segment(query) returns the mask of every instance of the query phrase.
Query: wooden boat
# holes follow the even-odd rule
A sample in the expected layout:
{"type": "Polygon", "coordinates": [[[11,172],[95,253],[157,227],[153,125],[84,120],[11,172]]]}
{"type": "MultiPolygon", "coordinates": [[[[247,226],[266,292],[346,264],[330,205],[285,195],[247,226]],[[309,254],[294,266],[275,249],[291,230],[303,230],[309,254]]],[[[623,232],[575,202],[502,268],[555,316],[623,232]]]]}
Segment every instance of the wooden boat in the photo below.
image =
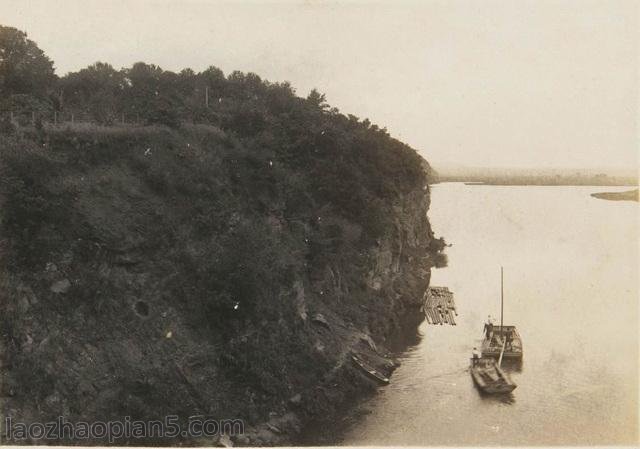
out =
{"type": "Polygon", "coordinates": [[[482,343],[481,350],[483,357],[500,357],[503,345],[505,345],[505,349],[503,355],[503,359],[521,360],[523,356],[522,340],[515,326],[497,325],[493,327],[493,335],[490,339],[485,336],[485,338],[482,343]],[[506,345],[506,336],[509,332],[511,335],[511,341],[510,345],[506,345]]]}
{"type": "Polygon", "coordinates": [[[481,347],[482,357],[497,357],[514,360],[522,360],[523,354],[523,348],[522,339],[515,326],[503,324],[504,297],[503,278],[503,270],[501,266],[501,302],[500,325],[493,325],[493,330],[490,336],[485,335],[481,347]],[[508,345],[506,343],[510,335],[510,341],[508,345]]]}
{"type": "Polygon", "coordinates": [[[370,366],[370,365],[361,358],[357,356],[352,354],[351,357],[354,364],[360,368],[362,372],[370,378],[379,383],[384,385],[389,384],[390,381],[389,378],[384,375],[379,371],[370,366]]]}
{"type": "Polygon", "coordinates": [[[471,359],[470,372],[476,386],[483,392],[489,394],[507,394],[513,391],[517,386],[503,370],[499,367],[494,358],[490,357],[483,357],[478,359],[471,359]]]}

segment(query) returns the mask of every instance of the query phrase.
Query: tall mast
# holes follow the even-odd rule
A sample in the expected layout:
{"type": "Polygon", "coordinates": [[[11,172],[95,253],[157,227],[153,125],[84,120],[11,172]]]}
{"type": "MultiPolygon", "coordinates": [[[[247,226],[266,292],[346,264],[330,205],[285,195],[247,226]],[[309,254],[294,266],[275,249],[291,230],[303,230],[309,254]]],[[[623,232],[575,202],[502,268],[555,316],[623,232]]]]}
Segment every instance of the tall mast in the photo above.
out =
{"type": "Polygon", "coordinates": [[[501,329],[501,335],[503,331],[503,313],[504,297],[503,278],[503,268],[501,265],[501,319],[500,323],[501,329]]]}

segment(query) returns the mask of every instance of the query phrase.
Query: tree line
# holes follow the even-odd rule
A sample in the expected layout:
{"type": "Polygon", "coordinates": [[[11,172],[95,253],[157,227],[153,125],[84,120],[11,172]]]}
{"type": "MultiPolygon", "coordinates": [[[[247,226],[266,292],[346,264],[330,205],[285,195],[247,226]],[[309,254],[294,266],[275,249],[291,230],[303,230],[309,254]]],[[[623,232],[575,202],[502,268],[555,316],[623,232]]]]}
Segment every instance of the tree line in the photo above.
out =
{"type": "MultiPolygon", "coordinates": [[[[258,155],[271,155],[292,169],[301,168],[308,175],[315,201],[328,202],[371,229],[370,236],[379,235],[388,229],[390,212],[387,204],[374,207],[377,203],[423,186],[428,165],[411,147],[391,137],[386,130],[350,114],[346,115],[328,105],[323,94],[314,89],[306,98],[298,97],[289,82],[269,82],[252,73],[233,72],[226,76],[220,69],[212,66],[201,72],[185,69],[177,73],[165,70],[155,65],[139,62],[118,71],[108,63],[98,62],[78,71],[60,77],[55,74],[53,62],[23,31],[0,25],[0,109],[17,115],[37,113],[49,117],[59,114],[87,117],[93,122],[104,125],[118,124],[125,116],[127,122],[134,121],[142,125],[157,124],[179,129],[185,122],[212,125],[241,140],[244,147],[258,155]]],[[[308,202],[308,198],[300,197],[294,201],[308,202]]]]}
{"type": "MultiPolygon", "coordinates": [[[[276,112],[291,108],[291,103],[299,100],[289,82],[275,83],[264,81],[256,74],[235,71],[226,76],[219,68],[212,66],[198,73],[188,68],[177,73],[165,70],[156,65],[138,62],[129,67],[118,70],[108,63],[98,62],[76,72],[72,72],[60,77],[55,74],[53,61],[23,32],[17,29],[0,25],[0,109],[18,116],[44,115],[51,118],[55,115],[69,117],[74,115],[95,123],[109,125],[123,121],[145,124],[161,124],[174,127],[183,122],[208,123],[226,127],[236,126],[244,133],[258,132],[264,124],[260,117],[266,112],[276,112]]],[[[313,90],[307,99],[313,106],[324,107],[324,96],[313,90]]]]}

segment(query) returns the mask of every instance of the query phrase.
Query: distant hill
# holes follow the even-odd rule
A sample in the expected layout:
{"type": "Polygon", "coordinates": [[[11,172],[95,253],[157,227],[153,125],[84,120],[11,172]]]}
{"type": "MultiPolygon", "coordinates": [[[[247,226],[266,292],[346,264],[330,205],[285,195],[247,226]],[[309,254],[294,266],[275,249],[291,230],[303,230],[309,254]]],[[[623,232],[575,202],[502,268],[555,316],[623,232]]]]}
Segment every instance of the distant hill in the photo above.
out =
{"type": "Polygon", "coordinates": [[[600,170],[578,169],[544,169],[464,167],[460,166],[434,167],[437,174],[434,178],[434,182],[459,182],[478,183],[494,185],[581,185],[604,186],[631,186],[638,185],[638,175],[634,170],[600,170]]]}

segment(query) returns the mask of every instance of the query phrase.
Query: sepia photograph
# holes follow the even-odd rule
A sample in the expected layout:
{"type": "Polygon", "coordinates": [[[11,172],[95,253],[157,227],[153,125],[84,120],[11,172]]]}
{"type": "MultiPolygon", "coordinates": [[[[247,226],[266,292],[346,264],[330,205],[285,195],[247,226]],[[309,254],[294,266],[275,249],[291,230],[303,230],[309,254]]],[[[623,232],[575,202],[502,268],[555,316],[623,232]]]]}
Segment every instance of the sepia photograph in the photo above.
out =
{"type": "Polygon", "coordinates": [[[130,447],[639,447],[640,245],[639,161],[640,151],[640,2],[627,0],[0,0],[0,446],[130,447]]]}

